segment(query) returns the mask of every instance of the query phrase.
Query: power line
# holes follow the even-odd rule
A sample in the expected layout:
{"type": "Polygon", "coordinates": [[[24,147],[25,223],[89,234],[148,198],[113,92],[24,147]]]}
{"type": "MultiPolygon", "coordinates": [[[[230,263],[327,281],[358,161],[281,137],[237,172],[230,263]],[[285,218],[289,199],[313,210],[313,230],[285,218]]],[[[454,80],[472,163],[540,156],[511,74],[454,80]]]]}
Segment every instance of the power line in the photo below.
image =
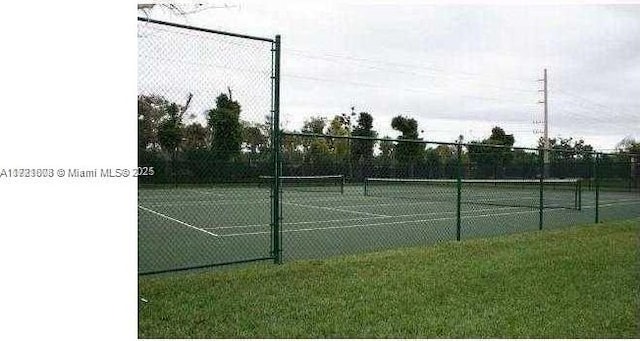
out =
{"type": "Polygon", "coordinates": [[[632,116],[632,114],[623,110],[613,108],[594,101],[578,95],[574,94],[561,90],[555,90],[565,96],[569,97],[569,100],[574,102],[582,106],[585,106],[585,104],[591,104],[592,106],[596,106],[607,111],[612,114],[616,115],[620,115],[620,111],[627,115],[632,116]]]}
{"type": "MultiPolygon", "coordinates": [[[[383,89],[398,90],[417,93],[428,93],[436,95],[441,95],[445,93],[436,89],[419,88],[399,87],[395,86],[391,87],[378,84],[362,82],[358,82],[325,78],[302,75],[283,73],[282,77],[294,78],[313,81],[334,83],[358,86],[361,87],[378,88],[383,89]]],[[[522,105],[527,105],[527,101],[517,101],[501,98],[472,95],[458,94],[459,97],[470,98],[482,100],[495,101],[503,103],[505,102],[516,103],[522,105]]]]}
{"type": "MultiPolygon", "coordinates": [[[[447,74],[451,74],[450,70],[439,69],[432,66],[426,66],[418,64],[401,63],[384,61],[380,60],[349,56],[331,53],[312,53],[307,51],[294,49],[287,49],[286,52],[292,52],[306,57],[319,59],[321,58],[326,59],[331,58],[336,59],[349,60],[357,62],[362,62],[380,65],[384,65],[407,68],[427,70],[433,72],[438,72],[447,74]]],[[[521,82],[529,83],[532,81],[527,78],[503,77],[503,79],[521,82]]],[[[457,74],[472,76],[485,76],[481,74],[462,71],[456,71],[457,74]]]]}
{"type": "MultiPolygon", "coordinates": [[[[493,82],[469,78],[476,76],[481,76],[483,75],[459,71],[453,73],[449,70],[445,70],[432,67],[426,67],[421,65],[396,63],[354,57],[322,54],[312,54],[297,50],[285,50],[296,56],[312,59],[322,60],[338,64],[345,61],[350,62],[374,64],[372,65],[357,65],[360,67],[395,74],[405,74],[413,76],[422,77],[426,76],[431,77],[438,77],[447,78],[459,81],[468,82],[472,82],[499,89],[503,89],[516,92],[530,93],[531,89],[525,88],[504,86],[503,84],[497,85],[493,82]],[[412,71],[394,69],[390,69],[381,65],[404,68],[410,68],[412,71]],[[421,70],[429,73],[423,73],[415,72],[415,70],[421,70]]],[[[525,80],[519,79],[516,81],[531,83],[531,80],[525,80]]]]}

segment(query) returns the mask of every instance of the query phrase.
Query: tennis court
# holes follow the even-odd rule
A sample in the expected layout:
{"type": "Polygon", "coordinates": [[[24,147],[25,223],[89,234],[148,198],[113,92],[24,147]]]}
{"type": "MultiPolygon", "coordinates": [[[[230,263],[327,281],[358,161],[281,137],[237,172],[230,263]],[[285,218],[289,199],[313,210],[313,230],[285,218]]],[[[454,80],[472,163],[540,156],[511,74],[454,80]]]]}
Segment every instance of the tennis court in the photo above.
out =
{"type": "MultiPolygon", "coordinates": [[[[401,185],[403,196],[393,195],[400,187],[385,185],[381,191],[370,185],[366,196],[364,184],[341,185],[337,182],[328,186],[319,184],[282,186],[282,247],[284,260],[325,258],[336,255],[417,245],[427,245],[443,241],[456,240],[457,208],[455,200],[451,200],[456,190],[455,186],[428,186],[426,190],[415,184],[409,187],[401,185]]],[[[270,259],[272,235],[270,221],[271,209],[270,188],[256,184],[250,185],[139,189],[139,273],[147,273],[256,259],[270,259]]],[[[462,186],[461,221],[461,239],[466,239],[539,229],[540,220],[538,204],[539,188],[534,186],[473,186],[466,184],[462,186]],[[494,205],[495,197],[512,205],[494,205]]],[[[554,188],[545,189],[545,197],[553,198],[554,206],[544,207],[544,229],[594,222],[596,213],[595,192],[587,189],[580,189],[580,208],[575,207],[576,193],[561,185],[557,192],[554,188]]],[[[600,220],[611,220],[640,216],[640,194],[636,191],[601,191],[599,205],[600,220]]]]}

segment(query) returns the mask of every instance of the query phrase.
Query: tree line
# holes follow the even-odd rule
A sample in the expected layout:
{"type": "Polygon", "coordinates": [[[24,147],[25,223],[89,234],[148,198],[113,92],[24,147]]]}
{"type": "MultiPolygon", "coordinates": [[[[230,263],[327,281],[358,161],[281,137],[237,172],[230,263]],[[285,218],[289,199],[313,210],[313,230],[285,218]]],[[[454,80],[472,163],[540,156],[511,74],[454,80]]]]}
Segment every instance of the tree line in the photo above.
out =
{"type": "MultiPolygon", "coordinates": [[[[541,157],[537,151],[514,148],[515,138],[499,126],[494,127],[487,138],[465,143],[465,147],[459,156],[455,144],[427,144],[419,135],[418,123],[414,118],[398,115],[391,120],[391,127],[399,133],[394,139],[386,135],[380,139],[373,127],[374,117],[366,111],[356,114],[352,107],[351,113],[336,114],[333,118],[314,116],[306,120],[298,132],[334,136],[339,138],[317,137],[289,134],[283,134],[282,147],[285,175],[320,175],[339,172],[355,179],[371,176],[450,178],[455,177],[458,163],[462,164],[465,178],[534,178],[540,175],[541,157]],[[359,139],[351,137],[364,137],[373,139],[359,139]]],[[[138,95],[138,152],[140,165],[156,164],[164,169],[167,177],[190,173],[194,177],[211,180],[216,172],[221,180],[228,175],[239,179],[268,174],[270,170],[270,124],[268,116],[264,122],[247,122],[240,119],[242,105],[233,99],[230,92],[217,95],[214,108],[206,110],[206,126],[197,122],[185,123],[185,114],[193,97],[189,93],[184,104],[173,103],[158,95],[138,95]],[[221,174],[226,167],[232,174],[221,174]]],[[[581,139],[565,138],[552,138],[550,142],[549,164],[551,177],[591,177],[594,160],[594,148],[581,139]]],[[[640,160],[628,157],[625,153],[640,153],[640,143],[629,138],[620,142],[618,153],[604,156],[601,162],[611,165],[622,164],[615,173],[632,174],[640,160]]],[[[540,138],[538,149],[544,145],[540,138]]]]}

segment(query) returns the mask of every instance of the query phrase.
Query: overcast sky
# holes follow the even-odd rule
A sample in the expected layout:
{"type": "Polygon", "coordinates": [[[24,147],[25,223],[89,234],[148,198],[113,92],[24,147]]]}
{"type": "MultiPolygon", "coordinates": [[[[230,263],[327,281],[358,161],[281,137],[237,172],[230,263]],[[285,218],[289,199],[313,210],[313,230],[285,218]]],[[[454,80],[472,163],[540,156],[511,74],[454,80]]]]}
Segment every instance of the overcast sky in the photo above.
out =
{"type": "Polygon", "coordinates": [[[228,8],[212,8],[183,17],[161,8],[151,9],[148,17],[209,28],[266,37],[282,36],[282,79],[281,102],[282,124],[286,130],[298,130],[309,116],[333,116],[351,110],[369,112],[374,118],[374,127],[381,135],[396,137],[400,134],[389,127],[392,117],[400,114],[417,119],[424,140],[453,141],[461,134],[469,141],[487,138],[492,126],[499,126],[515,136],[517,146],[534,146],[542,129],[543,108],[541,94],[543,69],[548,68],[550,136],[582,138],[597,149],[611,149],[624,137],[640,138],[640,5],[501,6],[497,5],[425,5],[415,1],[276,1],[229,1],[209,3],[228,8]]]}

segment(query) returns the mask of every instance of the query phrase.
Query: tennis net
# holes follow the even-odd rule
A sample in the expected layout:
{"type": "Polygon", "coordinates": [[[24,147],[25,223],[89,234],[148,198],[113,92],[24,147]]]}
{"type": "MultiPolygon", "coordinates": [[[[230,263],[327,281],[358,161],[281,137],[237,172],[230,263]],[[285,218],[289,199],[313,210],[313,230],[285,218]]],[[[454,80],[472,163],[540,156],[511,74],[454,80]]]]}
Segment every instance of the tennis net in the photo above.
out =
{"type": "MultiPolygon", "coordinates": [[[[280,181],[282,187],[287,190],[315,192],[337,192],[344,193],[344,175],[324,175],[320,176],[283,176],[279,177],[280,181]]],[[[273,181],[274,177],[272,176],[260,176],[260,183],[267,185],[273,181]]]]}
{"type": "MultiPolygon", "coordinates": [[[[563,208],[580,210],[581,206],[581,185],[579,179],[555,179],[539,180],[473,179],[461,179],[460,203],[500,206],[540,208],[541,190],[542,185],[542,206],[546,208],[563,208]]],[[[445,201],[457,201],[457,179],[416,179],[394,178],[366,178],[364,186],[364,192],[366,196],[372,196],[398,198],[438,202],[445,201]]]]}

